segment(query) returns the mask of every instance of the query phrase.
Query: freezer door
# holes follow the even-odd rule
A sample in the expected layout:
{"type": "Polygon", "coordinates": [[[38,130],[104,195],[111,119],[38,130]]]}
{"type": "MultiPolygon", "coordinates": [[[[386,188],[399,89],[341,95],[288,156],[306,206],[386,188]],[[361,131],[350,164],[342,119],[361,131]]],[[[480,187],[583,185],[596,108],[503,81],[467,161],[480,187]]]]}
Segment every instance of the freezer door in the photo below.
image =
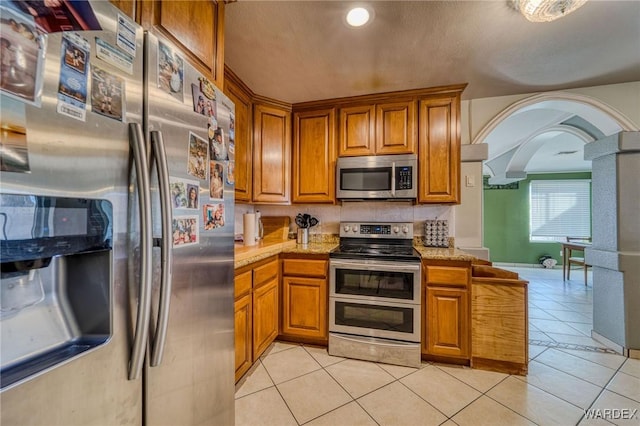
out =
{"type": "MultiPolygon", "coordinates": [[[[147,34],[147,82],[148,94],[146,116],[149,140],[162,141],[165,149],[169,176],[172,214],[171,244],[172,248],[171,275],[172,287],[168,311],[166,337],[163,354],[152,353],[153,361],[162,360],[155,366],[147,365],[145,376],[147,385],[145,418],[148,425],[230,425],[234,423],[234,370],[233,269],[234,187],[228,173],[233,151],[229,136],[233,105],[220,91],[214,89],[214,100],[200,80],[201,76],[169,41],[147,34]],[[213,134],[220,134],[224,140],[211,157],[213,134]]],[[[154,249],[154,268],[151,339],[155,342],[161,331],[162,319],[158,322],[161,306],[161,251],[159,247],[154,249]]],[[[157,242],[162,235],[161,208],[156,167],[152,167],[151,177],[154,233],[157,242]]]]}
{"type": "MultiPolygon", "coordinates": [[[[137,255],[129,251],[128,242],[127,206],[130,162],[128,134],[128,123],[142,122],[142,103],[143,33],[141,28],[130,23],[136,51],[128,71],[114,65],[114,59],[97,58],[98,47],[111,49],[111,55],[125,56],[117,41],[118,11],[107,1],[95,1],[90,4],[102,30],[76,32],[90,45],[88,58],[72,64],[87,71],[85,120],[81,121],[57,112],[62,60],[62,32],[49,33],[43,70],[43,88],[40,107],[1,97],[2,120],[23,121],[30,173],[0,172],[0,190],[5,193],[106,200],[113,205],[111,266],[108,271],[112,310],[109,319],[113,333],[108,343],[89,353],[2,392],[0,396],[0,425],[142,425],[142,380],[127,380],[134,323],[137,290],[129,285],[127,259],[137,255]],[[116,96],[111,99],[111,115],[102,99],[91,102],[92,90],[107,73],[117,79],[122,90],[122,111],[117,113],[116,96]]],[[[3,335],[1,340],[4,345],[11,337],[3,335]]],[[[3,14],[3,38],[5,33],[3,14]]]]}

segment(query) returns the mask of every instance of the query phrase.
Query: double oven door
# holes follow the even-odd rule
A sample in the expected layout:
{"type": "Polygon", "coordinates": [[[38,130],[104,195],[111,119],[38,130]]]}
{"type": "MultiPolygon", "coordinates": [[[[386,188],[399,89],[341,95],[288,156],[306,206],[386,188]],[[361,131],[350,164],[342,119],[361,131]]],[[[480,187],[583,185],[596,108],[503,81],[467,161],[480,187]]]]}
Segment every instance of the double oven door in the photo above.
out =
{"type": "Polygon", "coordinates": [[[329,332],[390,339],[408,342],[420,342],[421,309],[420,298],[421,285],[420,261],[402,262],[362,259],[340,259],[330,259],[330,305],[329,332]]]}

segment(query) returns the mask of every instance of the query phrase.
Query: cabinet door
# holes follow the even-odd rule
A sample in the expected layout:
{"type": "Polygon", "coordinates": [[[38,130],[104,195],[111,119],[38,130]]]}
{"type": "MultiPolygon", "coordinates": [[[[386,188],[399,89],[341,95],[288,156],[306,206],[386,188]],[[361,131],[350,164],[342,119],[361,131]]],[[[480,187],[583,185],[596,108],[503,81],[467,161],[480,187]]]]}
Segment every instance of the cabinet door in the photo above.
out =
{"type": "Polygon", "coordinates": [[[361,106],[340,108],[340,133],[339,156],[350,156],[371,155],[375,154],[375,109],[373,105],[365,105],[361,106]]]}
{"type": "Polygon", "coordinates": [[[423,342],[423,352],[433,355],[463,358],[468,358],[469,354],[469,307],[467,290],[432,287],[426,287],[426,299],[425,324],[423,342]]]}
{"type": "Polygon", "coordinates": [[[335,133],[335,108],[326,110],[294,113],[293,162],[293,202],[304,203],[335,203],[335,164],[336,158],[335,133]]]}
{"type": "Polygon", "coordinates": [[[235,327],[235,380],[238,381],[242,376],[252,365],[252,320],[253,322],[252,298],[252,294],[248,294],[235,301],[234,305],[235,319],[234,323],[235,327]]]}
{"type": "Polygon", "coordinates": [[[418,201],[422,203],[460,203],[460,152],[459,107],[460,100],[459,96],[442,98],[426,99],[420,101],[419,110],[419,170],[418,201]]]}
{"type": "Polygon", "coordinates": [[[326,279],[314,278],[292,277],[284,276],[283,281],[283,316],[282,333],[286,335],[322,339],[327,339],[327,283],[326,279]]]}
{"type": "Polygon", "coordinates": [[[154,27],[174,42],[193,64],[197,64],[201,71],[219,87],[223,88],[224,60],[223,42],[224,34],[224,3],[211,0],[192,1],[186,0],[175,0],[171,1],[142,1],[142,25],[146,28],[154,27]]]}
{"type": "Polygon", "coordinates": [[[416,127],[416,101],[412,100],[406,101],[380,104],[376,105],[376,154],[405,154],[414,153],[415,149],[417,136],[416,127]]]}
{"type": "Polygon", "coordinates": [[[244,202],[250,202],[252,194],[252,124],[252,108],[251,95],[241,82],[237,81],[234,75],[225,73],[224,92],[235,105],[235,140],[234,144],[235,152],[235,201],[244,202]]]}
{"type": "Polygon", "coordinates": [[[129,17],[133,20],[135,20],[135,0],[108,0],[117,7],[129,17]]]}
{"type": "Polygon", "coordinates": [[[254,108],[254,130],[253,165],[253,198],[254,202],[275,203],[288,203],[290,199],[290,153],[291,139],[290,112],[266,105],[256,104],[254,108]]]}
{"type": "Polygon", "coordinates": [[[261,286],[254,289],[253,296],[253,359],[257,359],[275,338],[278,334],[278,319],[279,315],[278,290],[279,279],[276,277],[261,286]]]}

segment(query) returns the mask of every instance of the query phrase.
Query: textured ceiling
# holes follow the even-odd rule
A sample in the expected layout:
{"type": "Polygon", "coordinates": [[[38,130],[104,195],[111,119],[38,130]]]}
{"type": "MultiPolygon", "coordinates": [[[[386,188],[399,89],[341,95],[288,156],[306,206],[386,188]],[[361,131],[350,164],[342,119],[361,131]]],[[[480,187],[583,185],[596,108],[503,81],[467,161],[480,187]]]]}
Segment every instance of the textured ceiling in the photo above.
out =
{"type": "MultiPolygon", "coordinates": [[[[531,23],[513,9],[512,0],[450,1],[368,1],[375,13],[374,21],[359,29],[347,28],[343,18],[348,8],[357,2],[337,1],[240,1],[228,4],[225,13],[225,62],[257,94],[291,103],[383,92],[464,83],[468,83],[462,99],[472,99],[620,83],[640,80],[640,1],[617,1],[591,0],[575,12],[552,23],[531,23]]],[[[530,171],[588,170],[591,163],[582,161],[582,151],[575,136],[562,132],[549,135],[547,143],[539,143],[540,150],[532,153],[526,168],[530,171]],[[576,155],[554,156],[557,152],[577,149],[576,155]]],[[[507,123],[488,139],[491,159],[507,151],[510,141],[519,142],[544,128],[544,122],[535,128],[536,119],[546,116],[541,112],[539,116],[523,114],[507,123]]],[[[552,116],[547,123],[556,123],[569,117],[552,116]]]]}
{"type": "Polygon", "coordinates": [[[591,1],[570,15],[550,23],[531,23],[514,10],[509,0],[489,1],[368,1],[375,11],[375,18],[370,24],[358,29],[347,28],[343,16],[353,2],[333,1],[239,1],[227,5],[225,19],[225,60],[234,72],[256,93],[291,103],[380,92],[463,83],[469,83],[462,99],[470,99],[635,81],[640,78],[640,1],[591,1]]]}

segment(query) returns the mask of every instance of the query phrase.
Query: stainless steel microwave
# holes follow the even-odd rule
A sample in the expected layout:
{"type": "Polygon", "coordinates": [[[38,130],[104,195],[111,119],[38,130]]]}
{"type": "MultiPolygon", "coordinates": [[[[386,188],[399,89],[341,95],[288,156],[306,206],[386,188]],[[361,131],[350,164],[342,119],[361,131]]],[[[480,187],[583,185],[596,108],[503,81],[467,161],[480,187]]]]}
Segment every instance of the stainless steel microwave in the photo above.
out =
{"type": "Polygon", "coordinates": [[[415,200],[417,196],[417,156],[413,154],[401,155],[368,156],[354,157],[341,157],[337,159],[336,176],[336,195],[337,199],[368,200],[415,200]]]}

